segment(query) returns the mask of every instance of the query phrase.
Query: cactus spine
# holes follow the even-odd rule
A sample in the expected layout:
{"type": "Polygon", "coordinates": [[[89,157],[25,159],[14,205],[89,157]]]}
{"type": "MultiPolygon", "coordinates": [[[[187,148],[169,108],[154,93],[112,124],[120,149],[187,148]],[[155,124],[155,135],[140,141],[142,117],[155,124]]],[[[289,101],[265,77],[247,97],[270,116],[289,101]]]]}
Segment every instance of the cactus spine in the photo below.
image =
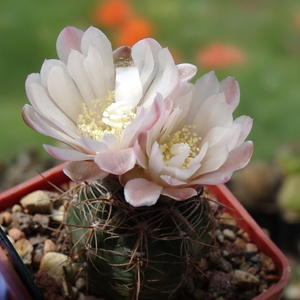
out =
{"type": "Polygon", "coordinates": [[[132,207],[124,200],[122,187],[118,185],[117,179],[111,175],[101,181],[93,181],[85,183],[75,190],[68,205],[66,216],[66,222],[72,236],[73,246],[73,255],[77,255],[80,262],[86,262],[89,292],[97,296],[107,296],[114,300],[121,299],[131,300],[136,299],[166,299],[175,297],[177,291],[184,283],[191,272],[192,266],[200,259],[210,240],[210,233],[213,223],[208,202],[202,194],[184,201],[180,202],[162,196],[155,205],[148,207],[132,207]]]}

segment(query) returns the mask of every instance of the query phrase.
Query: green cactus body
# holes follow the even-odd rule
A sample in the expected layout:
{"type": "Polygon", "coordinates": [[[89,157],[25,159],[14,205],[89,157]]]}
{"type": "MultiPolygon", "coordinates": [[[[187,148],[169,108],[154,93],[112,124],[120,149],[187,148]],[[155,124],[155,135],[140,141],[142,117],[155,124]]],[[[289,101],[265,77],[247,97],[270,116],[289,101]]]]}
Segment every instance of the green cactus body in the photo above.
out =
{"type": "Polygon", "coordinates": [[[141,299],[166,299],[174,297],[191,272],[192,267],[201,257],[210,242],[210,233],[213,223],[208,202],[202,195],[179,202],[166,197],[161,197],[155,205],[148,207],[133,207],[124,200],[123,189],[118,186],[111,176],[103,182],[95,181],[84,184],[72,197],[67,209],[66,220],[69,229],[72,235],[73,251],[78,257],[79,261],[86,264],[89,292],[97,296],[107,296],[114,300],[121,299],[141,299]]]}

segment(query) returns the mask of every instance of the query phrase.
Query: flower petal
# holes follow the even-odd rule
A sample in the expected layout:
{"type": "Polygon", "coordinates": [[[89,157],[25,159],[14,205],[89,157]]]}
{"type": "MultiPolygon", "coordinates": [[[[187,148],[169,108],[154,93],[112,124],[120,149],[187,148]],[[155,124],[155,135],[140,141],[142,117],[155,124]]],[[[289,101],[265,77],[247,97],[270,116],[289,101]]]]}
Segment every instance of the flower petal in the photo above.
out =
{"type": "Polygon", "coordinates": [[[66,115],[57,107],[53,101],[49,96],[49,95],[41,84],[36,81],[38,80],[34,78],[33,74],[28,76],[25,84],[26,88],[27,96],[33,106],[43,117],[56,120],[60,123],[69,128],[73,131],[77,131],[77,128],[73,121],[69,119],[67,115],[66,115]]]}
{"type": "Polygon", "coordinates": [[[250,141],[245,142],[239,147],[230,152],[228,158],[224,164],[218,169],[213,172],[205,174],[191,181],[190,184],[218,184],[227,182],[230,178],[233,172],[234,171],[245,167],[248,163],[252,155],[253,151],[253,143],[250,141]]]}
{"type": "Polygon", "coordinates": [[[120,175],[128,171],[134,167],[136,160],[132,147],[127,149],[124,149],[119,151],[115,151],[98,153],[95,157],[95,161],[99,167],[100,168],[105,171],[116,175],[120,175]]]}
{"type": "Polygon", "coordinates": [[[91,26],[85,32],[82,38],[81,48],[83,55],[88,56],[90,48],[95,48],[98,53],[100,54],[103,65],[103,69],[104,71],[99,74],[100,77],[104,77],[106,87],[112,91],[110,88],[114,86],[114,78],[115,74],[114,67],[113,56],[111,44],[105,34],[96,28],[91,26]],[[102,75],[105,74],[105,76],[102,75]]]}
{"type": "Polygon", "coordinates": [[[84,62],[84,67],[95,95],[97,99],[101,99],[101,101],[104,101],[108,91],[114,91],[114,77],[113,79],[114,73],[110,74],[106,73],[105,67],[105,63],[101,55],[95,47],[90,46],[89,49],[88,54],[84,62]],[[106,78],[106,74],[109,75],[106,78]]]}
{"type": "Polygon", "coordinates": [[[191,64],[185,63],[183,64],[181,64],[177,65],[177,66],[179,73],[180,80],[184,82],[184,81],[188,81],[192,78],[193,78],[197,71],[197,67],[191,64]]]}
{"type": "Polygon", "coordinates": [[[162,187],[158,185],[143,178],[137,178],[127,182],[124,189],[125,200],[130,204],[135,207],[148,206],[154,205],[157,201],[160,196],[161,192],[163,189],[162,187]]]}
{"type": "Polygon", "coordinates": [[[187,120],[191,120],[189,121],[192,122],[203,103],[207,98],[211,96],[219,93],[219,82],[216,76],[214,71],[212,71],[204,75],[196,81],[193,100],[190,105],[187,120]]]}
{"type": "Polygon", "coordinates": [[[173,176],[165,175],[160,175],[160,178],[166,182],[164,183],[166,183],[171,186],[177,186],[186,184],[186,182],[184,181],[182,181],[172,177],[173,176]]]}
{"type": "Polygon", "coordinates": [[[76,161],[89,160],[93,159],[93,156],[91,155],[87,155],[85,154],[72,149],[68,149],[60,148],[44,144],[44,149],[51,155],[57,159],[61,160],[70,161],[76,161]]]}
{"type": "Polygon", "coordinates": [[[72,162],[67,165],[63,170],[66,175],[74,181],[79,182],[93,180],[99,180],[105,178],[109,173],[106,172],[100,169],[96,163],[92,161],[81,161],[79,162],[72,162]]]}
{"type": "Polygon", "coordinates": [[[116,103],[121,102],[130,107],[135,108],[139,102],[142,96],[142,86],[139,75],[138,68],[134,67],[120,67],[116,69],[116,76],[115,99],[116,103]]]}
{"type": "Polygon", "coordinates": [[[81,40],[84,33],[83,31],[78,29],[74,27],[66,27],[66,28],[62,30],[57,39],[56,47],[57,49],[57,53],[60,59],[66,63],[67,63],[68,57],[72,49],[80,51],[81,40]]]}
{"type": "Polygon", "coordinates": [[[90,106],[90,102],[96,98],[95,94],[88,76],[85,70],[84,62],[85,60],[85,56],[79,52],[77,51],[72,50],[68,58],[68,62],[67,67],[68,71],[72,78],[74,80],[79,91],[85,101],[89,108],[90,106]]]}
{"type": "Polygon", "coordinates": [[[164,188],[161,194],[169,197],[175,200],[181,201],[182,200],[186,200],[192,197],[197,196],[197,192],[195,189],[191,188],[187,187],[189,188],[164,188]]]}
{"type": "Polygon", "coordinates": [[[143,92],[145,93],[156,75],[158,70],[158,53],[162,48],[158,42],[150,38],[141,40],[132,47],[132,58],[134,62],[135,66],[137,66],[139,70],[141,80],[143,87],[143,92]]]}
{"type": "Polygon", "coordinates": [[[78,117],[81,112],[81,104],[84,102],[73,81],[68,73],[61,67],[55,66],[50,70],[48,78],[48,89],[51,96],[54,101],[64,114],[66,114],[72,121],[76,122],[78,117]]]}
{"type": "Polygon", "coordinates": [[[81,145],[73,138],[65,132],[57,127],[54,123],[47,119],[42,117],[40,114],[35,111],[33,107],[29,105],[24,105],[22,112],[22,116],[25,123],[30,127],[40,133],[58,140],[66,144],[75,149],[84,153],[89,153],[89,151],[81,145]]]}
{"type": "Polygon", "coordinates": [[[234,110],[238,105],[240,101],[240,91],[238,82],[232,77],[228,77],[220,81],[220,92],[224,92],[226,100],[226,102],[232,106],[234,110]]]}

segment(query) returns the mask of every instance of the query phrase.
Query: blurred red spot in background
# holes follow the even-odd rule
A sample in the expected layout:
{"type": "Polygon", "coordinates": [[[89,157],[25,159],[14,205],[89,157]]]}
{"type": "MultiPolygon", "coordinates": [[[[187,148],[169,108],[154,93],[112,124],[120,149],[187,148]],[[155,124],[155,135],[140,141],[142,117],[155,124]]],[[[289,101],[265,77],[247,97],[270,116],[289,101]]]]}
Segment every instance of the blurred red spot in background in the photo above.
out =
{"type": "Polygon", "coordinates": [[[140,17],[138,17],[127,20],[122,27],[120,27],[117,33],[116,40],[117,45],[119,46],[124,45],[131,46],[140,40],[151,36],[153,32],[153,27],[152,23],[148,20],[140,17]]]}
{"type": "Polygon", "coordinates": [[[242,65],[245,61],[246,57],[245,53],[240,49],[234,46],[218,43],[214,43],[209,45],[198,53],[196,58],[198,63],[203,67],[209,69],[222,68],[222,67],[242,65]]]}
{"type": "Polygon", "coordinates": [[[94,19],[99,25],[107,27],[117,27],[123,24],[126,19],[130,16],[131,12],[131,8],[127,1],[123,0],[106,0],[105,2],[101,2],[95,9],[93,16],[94,19]]]}

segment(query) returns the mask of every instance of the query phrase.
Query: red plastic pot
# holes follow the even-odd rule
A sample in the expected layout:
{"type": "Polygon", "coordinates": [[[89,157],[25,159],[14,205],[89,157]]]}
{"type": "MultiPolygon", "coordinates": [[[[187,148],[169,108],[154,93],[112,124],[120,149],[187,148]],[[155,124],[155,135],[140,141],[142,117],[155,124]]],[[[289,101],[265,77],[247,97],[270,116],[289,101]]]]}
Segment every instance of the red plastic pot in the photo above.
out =
{"type": "MultiPolygon", "coordinates": [[[[288,260],[285,256],[263,231],[238,201],[227,188],[225,185],[217,185],[215,186],[207,186],[208,190],[217,197],[219,201],[231,209],[229,211],[232,216],[241,219],[239,226],[248,232],[253,242],[258,246],[259,250],[272,258],[276,265],[278,274],[281,277],[279,281],[265,292],[254,298],[253,300],[279,300],[290,277],[290,268],[288,260]]],[[[45,172],[31,179],[8,190],[0,194],[0,211],[13,206],[13,205],[18,203],[23,196],[38,189],[44,189],[48,190],[53,188],[49,182],[56,185],[69,181],[68,177],[64,174],[62,170],[66,163],[64,163],[45,172]]],[[[0,273],[4,271],[0,269],[0,273]]]]}

